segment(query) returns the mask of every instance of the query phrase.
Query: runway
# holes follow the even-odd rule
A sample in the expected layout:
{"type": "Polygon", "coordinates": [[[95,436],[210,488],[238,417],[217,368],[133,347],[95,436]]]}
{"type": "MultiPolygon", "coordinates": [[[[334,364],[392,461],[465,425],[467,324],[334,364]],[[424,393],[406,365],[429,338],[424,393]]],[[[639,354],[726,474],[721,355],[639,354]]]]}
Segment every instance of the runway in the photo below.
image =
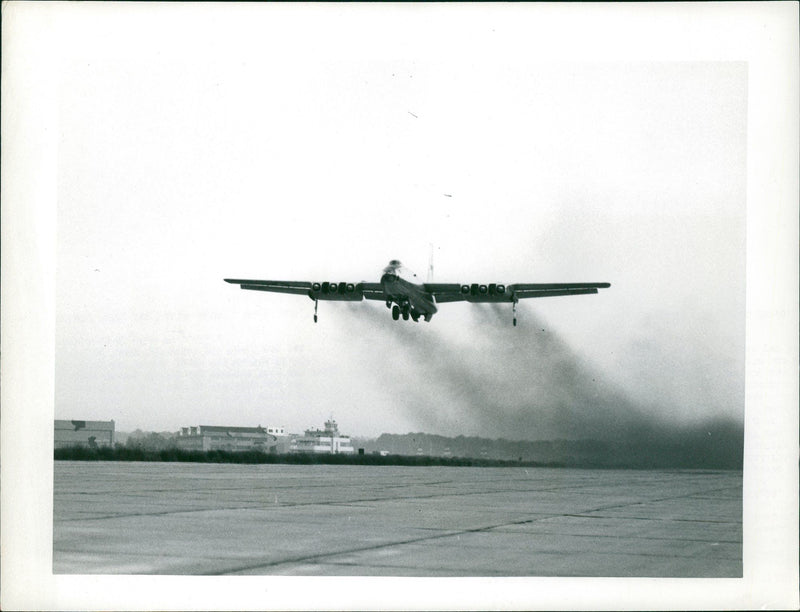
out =
{"type": "Polygon", "coordinates": [[[462,576],[742,577],[742,473],[733,471],[628,471],[522,468],[419,467],[88,462],[55,461],[53,571],[58,574],[462,576]]]}

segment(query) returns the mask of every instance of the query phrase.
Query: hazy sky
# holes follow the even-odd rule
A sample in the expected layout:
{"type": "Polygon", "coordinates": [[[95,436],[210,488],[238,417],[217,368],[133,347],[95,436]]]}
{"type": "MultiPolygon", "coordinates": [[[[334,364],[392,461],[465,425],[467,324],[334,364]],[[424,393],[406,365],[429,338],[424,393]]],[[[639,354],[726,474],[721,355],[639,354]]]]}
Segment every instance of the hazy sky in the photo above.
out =
{"type": "Polygon", "coordinates": [[[196,36],[186,55],[104,53],[84,41],[83,52],[63,62],[59,86],[55,418],[114,419],[119,430],[172,430],[195,424],[281,425],[296,433],[333,415],[352,436],[407,431],[528,438],[574,436],[603,429],[615,406],[682,424],[720,415],[743,420],[747,64],[732,62],[557,62],[526,56],[345,54],[314,46],[301,36],[276,51],[268,23],[265,34],[249,41],[248,53],[196,36]],[[242,291],[221,281],[225,277],[321,281],[376,281],[387,260],[397,257],[424,277],[431,243],[435,245],[435,279],[442,282],[536,282],[609,281],[613,286],[597,295],[526,300],[519,305],[519,328],[511,328],[511,309],[445,303],[430,323],[394,322],[381,302],[321,303],[319,324],[312,323],[313,301],[303,297],[242,291]],[[558,374],[568,361],[571,378],[558,374]]]}

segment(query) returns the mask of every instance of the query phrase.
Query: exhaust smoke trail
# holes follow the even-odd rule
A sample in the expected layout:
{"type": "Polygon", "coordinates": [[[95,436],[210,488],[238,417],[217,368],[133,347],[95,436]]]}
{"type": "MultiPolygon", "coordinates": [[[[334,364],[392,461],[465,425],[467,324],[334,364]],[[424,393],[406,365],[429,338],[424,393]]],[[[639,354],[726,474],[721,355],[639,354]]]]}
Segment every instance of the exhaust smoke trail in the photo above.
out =
{"type": "Polygon", "coordinates": [[[511,327],[509,310],[499,305],[473,305],[465,336],[450,338],[434,324],[395,322],[377,308],[359,309],[357,316],[347,319],[351,337],[369,339],[361,352],[370,358],[364,365],[367,374],[384,386],[398,408],[411,415],[422,429],[447,435],[480,435],[513,439],[593,439],[649,438],[667,424],[642,412],[621,390],[598,373],[532,312],[528,312],[519,327],[511,327]]]}
{"type": "Polygon", "coordinates": [[[731,419],[718,418],[692,424],[682,423],[667,398],[660,405],[660,415],[653,416],[651,405],[645,411],[629,391],[607,377],[572,348],[533,311],[526,312],[518,327],[511,327],[509,308],[496,305],[470,305],[467,317],[439,320],[431,324],[392,321],[381,308],[351,306],[346,322],[348,336],[359,344],[365,381],[371,379],[385,390],[388,404],[412,419],[420,432],[456,438],[466,436],[523,441],[581,440],[584,444],[567,452],[572,458],[542,455],[543,460],[555,460],[605,466],[742,468],[743,426],[731,419]]]}

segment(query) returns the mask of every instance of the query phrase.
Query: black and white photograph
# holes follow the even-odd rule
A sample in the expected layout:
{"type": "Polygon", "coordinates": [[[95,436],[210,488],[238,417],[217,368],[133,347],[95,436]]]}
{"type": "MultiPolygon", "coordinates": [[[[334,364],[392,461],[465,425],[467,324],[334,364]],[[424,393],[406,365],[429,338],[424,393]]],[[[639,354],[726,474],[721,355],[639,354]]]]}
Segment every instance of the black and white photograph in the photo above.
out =
{"type": "Polygon", "coordinates": [[[8,609],[642,609],[793,607],[797,605],[797,180],[798,146],[797,4],[745,3],[629,5],[136,3],[6,5],[3,23],[3,600],[8,609]]]}

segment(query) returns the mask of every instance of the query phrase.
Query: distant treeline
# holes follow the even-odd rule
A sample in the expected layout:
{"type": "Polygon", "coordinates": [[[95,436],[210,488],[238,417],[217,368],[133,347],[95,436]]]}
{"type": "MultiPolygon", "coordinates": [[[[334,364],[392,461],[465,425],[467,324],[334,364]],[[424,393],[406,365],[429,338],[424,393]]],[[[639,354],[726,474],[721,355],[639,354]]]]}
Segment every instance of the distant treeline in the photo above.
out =
{"type": "Polygon", "coordinates": [[[57,460],[173,462],[263,464],[323,464],[346,465],[454,466],[489,467],[506,467],[513,466],[536,467],[565,467],[559,464],[486,459],[463,457],[437,457],[425,456],[358,454],[307,454],[303,453],[283,454],[274,454],[255,451],[232,452],[228,451],[190,451],[173,448],[158,450],[148,450],[141,447],[127,447],[119,445],[115,447],[88,448],[79,446],[55,449],[53,457],[57,460]]]}
{"type": "Polygon", "coordinates": [[[545,464],[587,468],[682,469],[704,468],[709,469],[742,469],[744,430],[741,424],[726,420],[715,420],[700,425],[681,427],[645,427],[617,438],[604,439],[521,441],[462,436],[448,437],[422,433],[396,434],[382,434],[378,439],[358,441],[358,446],[364,446],[367,452],[384,451],[400,455],[414,454],[477,457],[494,460],[514,460],[524,463],[545,464]]]}

